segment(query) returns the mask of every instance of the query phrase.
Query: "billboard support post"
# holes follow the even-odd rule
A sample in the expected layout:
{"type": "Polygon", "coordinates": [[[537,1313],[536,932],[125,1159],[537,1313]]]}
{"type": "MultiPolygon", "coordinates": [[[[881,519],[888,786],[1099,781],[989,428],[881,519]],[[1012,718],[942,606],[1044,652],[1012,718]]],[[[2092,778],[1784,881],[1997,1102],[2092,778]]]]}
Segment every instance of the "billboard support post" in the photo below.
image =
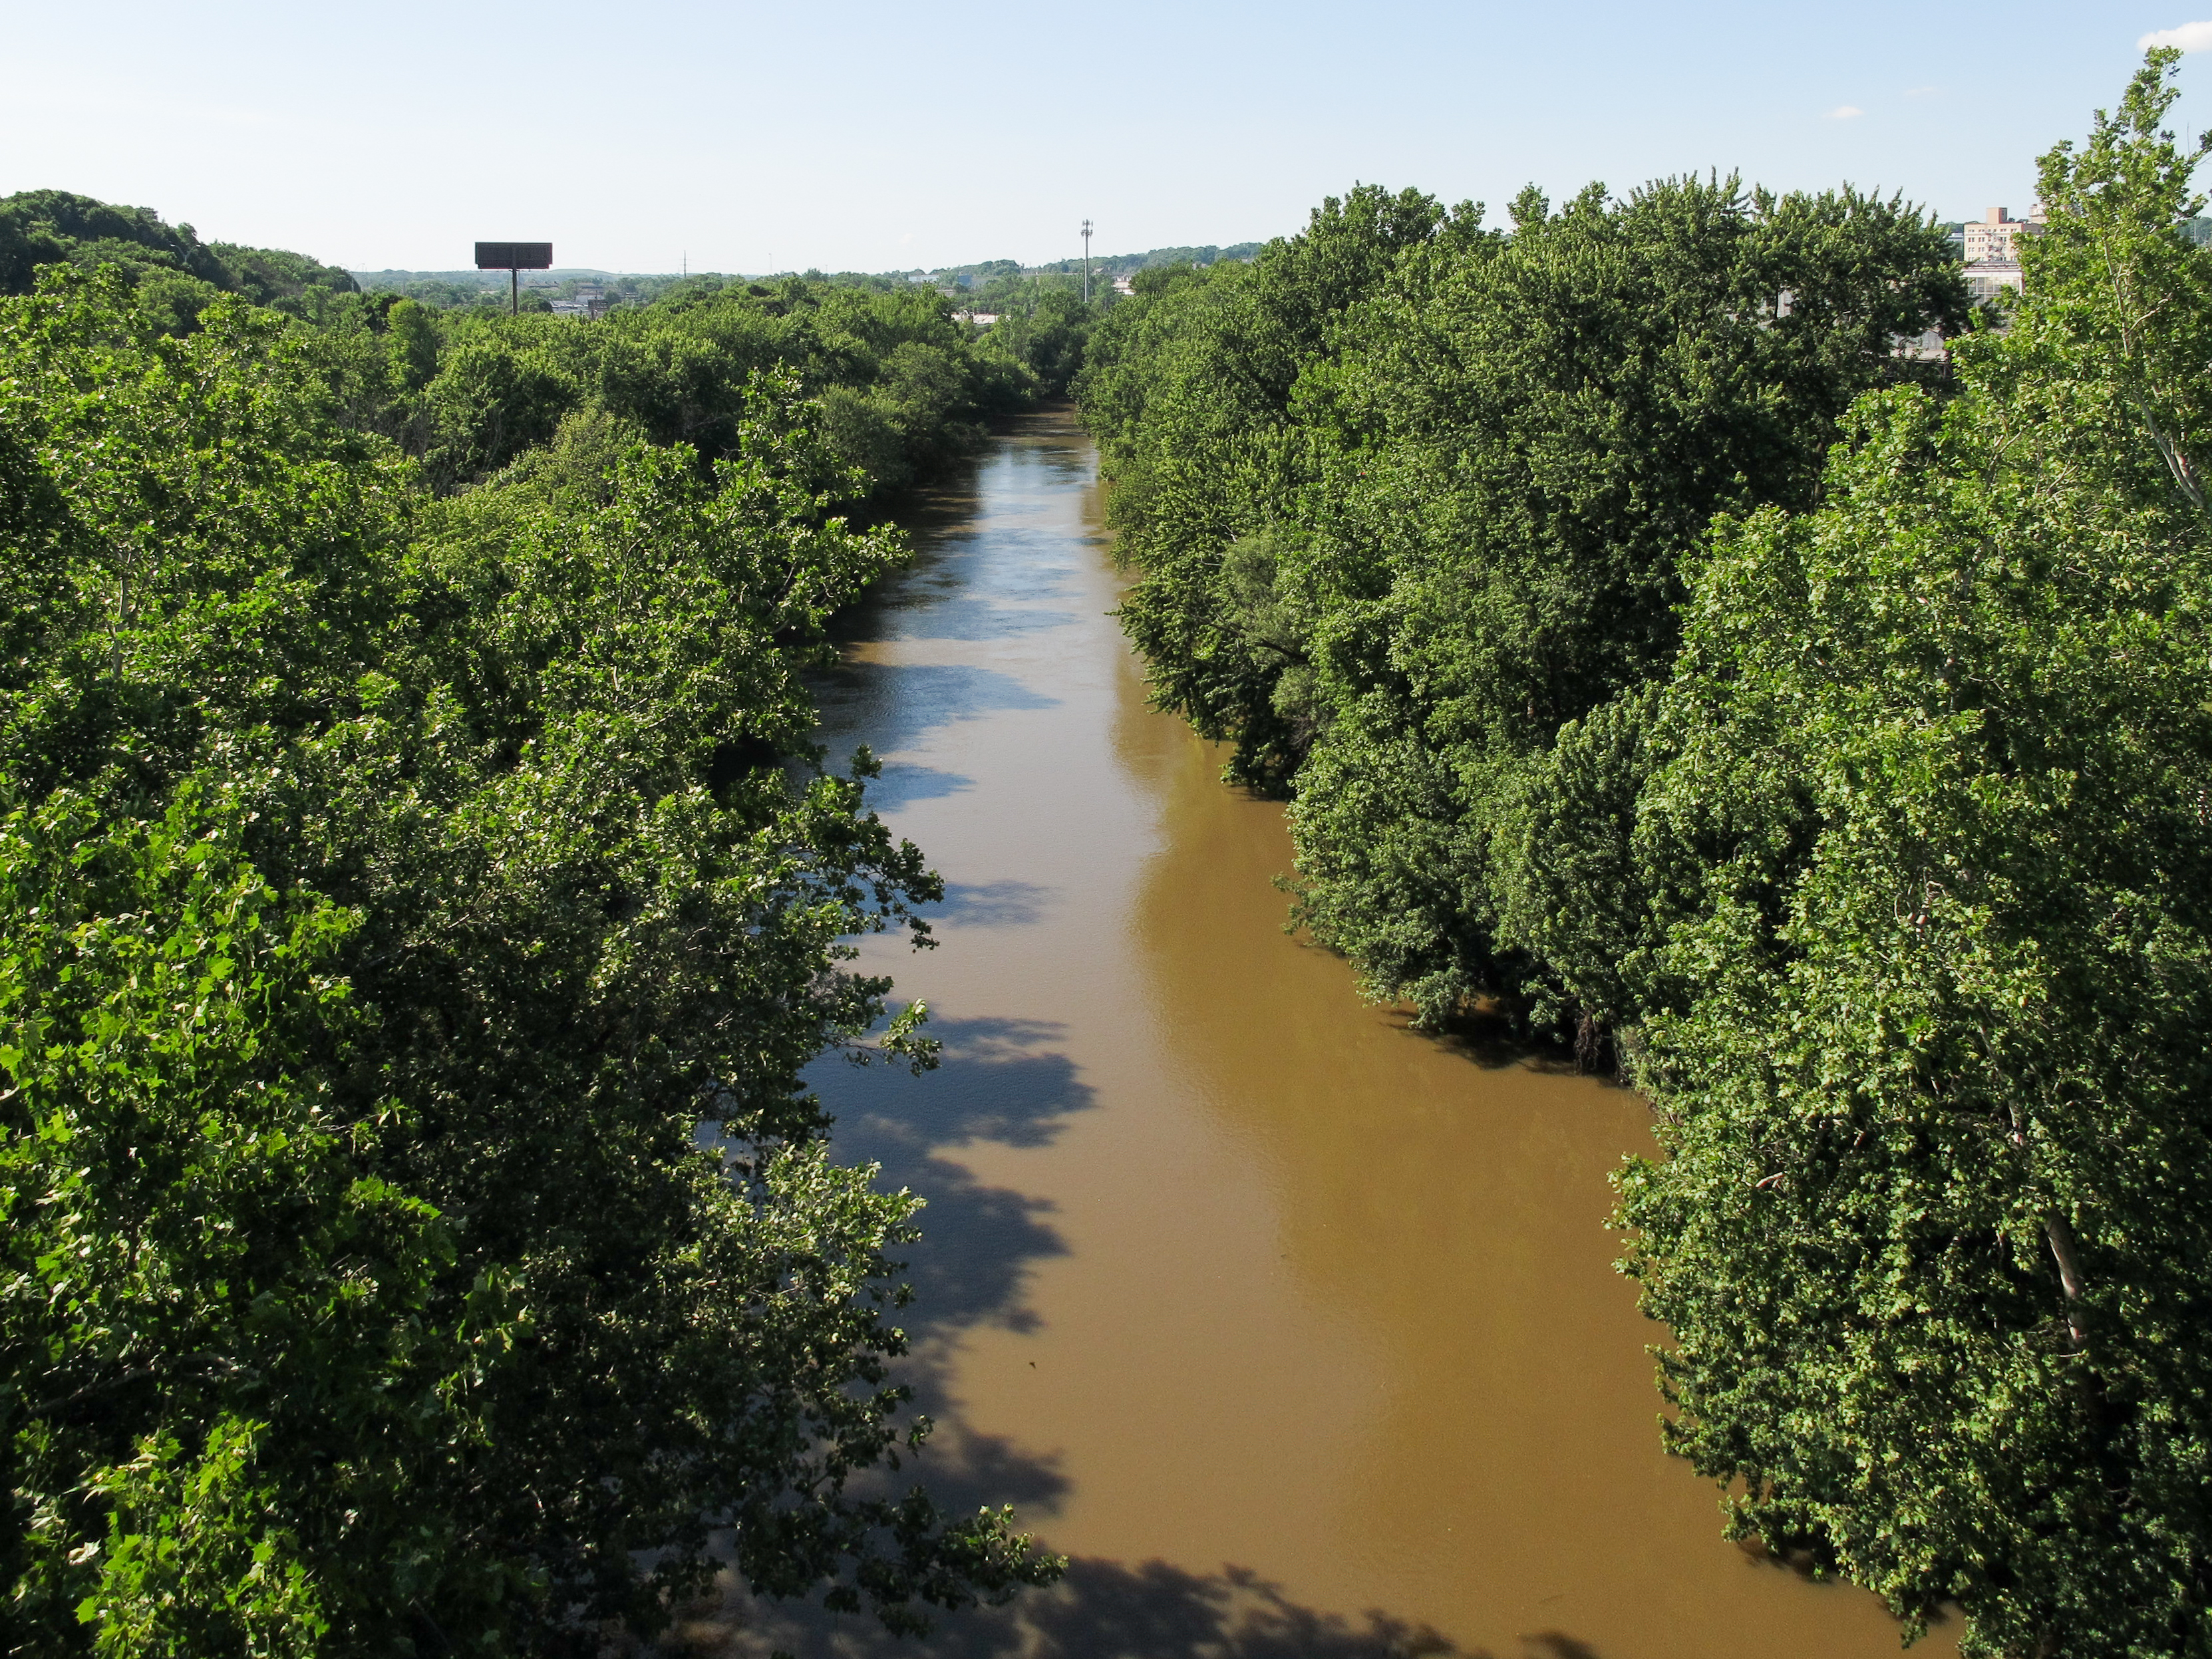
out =
{"type": "Polygon", "coordinates": [[[519,315],[519,272],[520,269],[550,270],[552,261],[551,243],[477,241],[475,245],[475,264],[478,270],[508,269],[510,275],[510,313],[519,315]]]}

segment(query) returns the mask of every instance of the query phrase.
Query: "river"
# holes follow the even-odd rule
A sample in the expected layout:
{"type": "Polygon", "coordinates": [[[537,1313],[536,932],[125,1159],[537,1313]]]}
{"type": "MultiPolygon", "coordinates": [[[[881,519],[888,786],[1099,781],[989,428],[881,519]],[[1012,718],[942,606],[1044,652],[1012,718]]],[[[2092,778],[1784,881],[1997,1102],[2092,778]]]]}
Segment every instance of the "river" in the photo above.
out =
{"type": "MultiPolygon", "coordinates": [[[[846,622],[844,665],[822,683],[825,738],[840,756],[865,741],[887,763],[874,799],[948,881],[933,952],[872,942],[863,960],[928,1004],[946,1059],[928,1076],[827,1063],[811,1078],[839,1121],[836,1146],[928,1200],[911,1263],[915,1381],[939,1428],[922,1468],[951,1499],[1016,1503],[1025,1526],[1074,1562],[1064,1585],[1012,1611],[947,1620],[921,1654],[1064,1659],[1454,1654],[1498,1659],[1867,1659],[1897,1652],[1897,1629],[1869,1594],[1810,1581],[1723,1540],[1713,1487],[1659,1449],[1649,1326],[1611,1263],[1608,1171],[1650,1143],[1646,1109],[1630,1092],[1518,1057],[1454,1048],[1358,1000],[1344,963],[1283,932],[1289,847],[1279,810],[1219,784],[1220,753],[1146,703],[1140,672],[1109,616],[1120,585],[1101,533],[1093,449],[1069,416],[1048,411],[1022,422],[916,517],[917,562],[846,622]]],[[[733,1604],[678,1633],[703,1649],[823,1656],[896,1651],[861,1621],[733,1604]]]]}

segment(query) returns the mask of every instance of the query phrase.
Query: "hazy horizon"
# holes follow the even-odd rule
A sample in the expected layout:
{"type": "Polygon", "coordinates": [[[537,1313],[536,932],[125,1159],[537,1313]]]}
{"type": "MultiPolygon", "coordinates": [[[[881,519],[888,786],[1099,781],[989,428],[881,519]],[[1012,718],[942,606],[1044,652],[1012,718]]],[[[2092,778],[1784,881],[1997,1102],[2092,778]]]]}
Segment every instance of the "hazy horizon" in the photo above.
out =
{"type": "MultiPolygon", "coordinates": [[[[563,0],[531,14],[401,0],[369,18],[239,3],[184,10],[133,0],[86,12],[9,2],[5,61],[15,91],[0,118],[0,192],[47,186],[156,209],[208,239],[295,249],[351,270],[456,270],[477,238],[550,239],[562,264],[622,272],[927,270],[999,257],[1042,264],[1080,254],[1079,222],[1094,220],[1099,252],[1264,240],[1297,229],[1312,204],[1360,179],[1502,206],[1528,181],[1559,198],[1595,179],[1620,191],[1662,174],[1718,168],[1781,190],[1852,183],[1917,200],[1948,221],[2032,200],[2034,156],[2115,102],[2147,34],[2193,20],[2130,1],[2111,14],[2040,0],[1991,28],[1986,8],[1880,0],[1845,13],[1722,3],[1643,8],[1607,0],[1565,23],[1528,8],[1388,3],[1354,15],[1316,5],[1157,4],[968,28],[872,0],[836,13],[665,0],[608,15],[563,0]]],[[[2187,92],[2177,113],[2188,131],[2202,126],[2187,92]]]]}

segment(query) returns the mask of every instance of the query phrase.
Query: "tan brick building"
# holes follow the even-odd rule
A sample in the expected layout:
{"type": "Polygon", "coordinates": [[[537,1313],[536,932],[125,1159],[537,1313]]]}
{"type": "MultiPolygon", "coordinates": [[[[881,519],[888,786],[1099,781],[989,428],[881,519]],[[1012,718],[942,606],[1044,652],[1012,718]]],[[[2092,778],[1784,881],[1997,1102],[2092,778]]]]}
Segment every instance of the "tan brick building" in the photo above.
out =
{"type": "Polygon", "coordinates": [[[1990,207],[1982,222],[1969,222],[1964,225],[1963,261],[1969,265],[1988,260],[2017,263],[2019,239],[2039,228],[2045,220],[2041,208],[2034,209],[2027,220],[2013,220],[2005,207],[1990,207]]]}

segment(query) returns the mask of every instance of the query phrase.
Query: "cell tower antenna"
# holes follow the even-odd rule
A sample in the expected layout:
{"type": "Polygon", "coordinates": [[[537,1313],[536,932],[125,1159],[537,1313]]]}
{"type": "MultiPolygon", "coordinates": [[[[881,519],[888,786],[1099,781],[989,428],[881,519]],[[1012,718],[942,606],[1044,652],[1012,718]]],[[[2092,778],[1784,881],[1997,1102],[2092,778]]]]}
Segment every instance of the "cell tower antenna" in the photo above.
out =
{"type": "Polygon", "coordinates": [[[1092,222],[1086,217],[1082,223],[1081,233],[1085,246],[1083,297],[1085,306],[1089,304],[1091,297],[1091,260],[1090,247],[1093,231],[1092,222]]]}

